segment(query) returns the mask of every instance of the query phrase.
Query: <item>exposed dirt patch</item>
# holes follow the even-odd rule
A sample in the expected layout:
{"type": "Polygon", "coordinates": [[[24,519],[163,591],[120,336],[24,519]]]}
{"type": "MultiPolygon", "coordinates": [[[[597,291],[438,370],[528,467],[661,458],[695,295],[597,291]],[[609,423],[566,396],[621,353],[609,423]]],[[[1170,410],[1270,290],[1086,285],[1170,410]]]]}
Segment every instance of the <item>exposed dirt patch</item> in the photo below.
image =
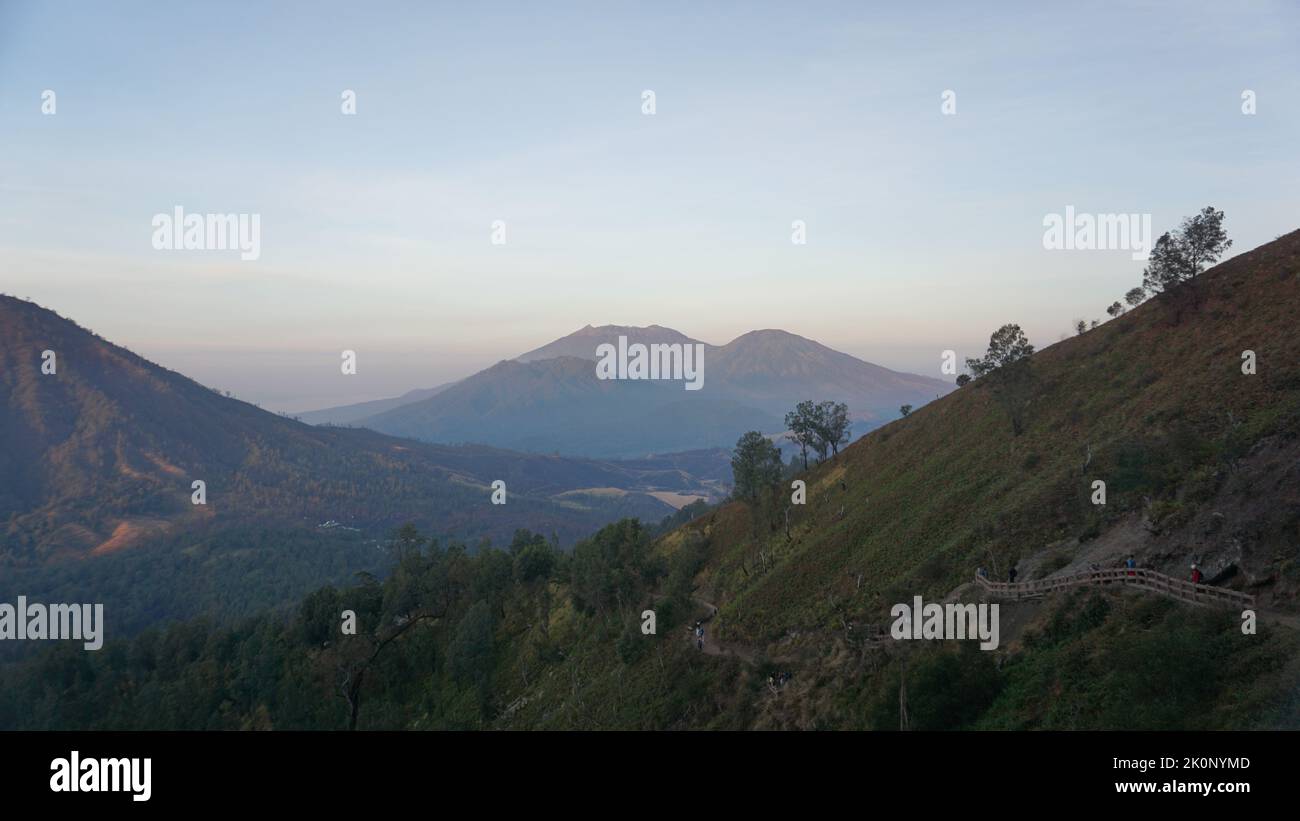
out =
{"type": "Polygon", "coordinates": [[[675,492],[665,491],[649,491],[649,495],[679,510],[687,505],[699,500],[706,500],[706,496],[698,495],[684,494],[675,492]]]}
{"type": "Polygon", "coordinates": [[[184,476],[186,471],[168,461],[159,454],[146,452],[145,456],[163,472],[173,476],[184,476]]]}
{"type": "Polygon", "coordinates": [[[98,556],[110,554],[130,547],[147,537],[161,532],[167,526],[165,521],[153,519],[141,519],[137,520],[123,520],[115,528],[109,538],[91,550],[90,555],[98,556]]]}
{"type": "Polygon", "coordinates": [[[556,499],[578,496],[615,497],[619,497],[627,495],[628,491],[619,488],[611,487],[594,487],[590,488],[583,488],[566,491],[554,495],[556,499]]]}

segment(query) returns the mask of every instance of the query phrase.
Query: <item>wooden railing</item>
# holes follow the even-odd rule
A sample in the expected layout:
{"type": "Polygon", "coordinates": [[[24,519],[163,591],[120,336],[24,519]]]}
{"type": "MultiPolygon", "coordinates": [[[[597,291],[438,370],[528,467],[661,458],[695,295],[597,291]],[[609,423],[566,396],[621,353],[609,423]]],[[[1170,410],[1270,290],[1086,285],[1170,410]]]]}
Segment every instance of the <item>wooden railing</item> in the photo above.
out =
{"type": "Polygon", "coordinates": [[[1112,568],[1085,571],[1069,575],[1017,583],[995,582],[977,574],[976,579],[992,595],[1019,599],[1040,596],[1077,586],[1121,584],[1154,592],[1193,604],[1255,608],[1255,597],[1241,592],[1178,579],[1147,569],[1112,568]]]}

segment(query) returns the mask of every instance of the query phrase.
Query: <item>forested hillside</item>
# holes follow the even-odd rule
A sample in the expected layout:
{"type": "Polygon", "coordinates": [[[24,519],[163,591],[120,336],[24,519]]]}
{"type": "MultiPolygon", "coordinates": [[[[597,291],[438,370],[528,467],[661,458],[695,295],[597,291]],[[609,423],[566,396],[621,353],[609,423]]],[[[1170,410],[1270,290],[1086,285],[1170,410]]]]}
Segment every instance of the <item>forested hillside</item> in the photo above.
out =
{"type": "MultiPolygon", "coordinates": [[[[384,436],[368,430],[310,426],[270,413],[154,364],[31,302],[0,295],[0,598],[22,594],[41,600],[102,602],[108,608],[113,632],[121,637],[162,621],[208,614],[228,620],[272,608],[283,610],[322,584],[347,582],[357,570],[380,571],[392,531],[408,522],[475,548],[485,540],[506,545],[518,527],[528,526],[567,547],[608,522],[632,516],[656,523],[692,497],[715,499],[726,494],[727,453],[706,450],[616,463],[511,452],[480,445],[434,445],[384,436]],[[504,494],[493,504],[493,482],[504,482],[504,494]],[[196,504],[196,482],[203,482],[202,504],[196,504]]],[[[20,651],[14,643],[0,644],[0,658],[20,651]]]]}
{"type": "Polygon", "coordinates": [[[635,520],[608,525],[564,555],[538,534],[519,532],[507,550],[466,551],[406,529],[394,545],[394,569],[382,582],[366,577],[347,589],[324,588],[303,601],[293,617],[261,616],[230,630],[194,622],[111,645],[95,654],[60,646],[0,673],[0,727],[715,728],[1300,728],[1300,660],[1295,601],[1300,585],[1300,340],[1292,331],[1300,306],[1300,231],[1209,270],[1196,309],[1176,311],[1164,297],[1026,359],[1022,382],[987,376],[879,430],[805,473],[807,505],[793,505],[784,486],[759,503],[729,502],[656,539],[635,520]],[[978,599],[971,581],[978,567],[1034,579],[1096,565],[1111,566],[1126,557],[1179,578],[1195,562],[1212,582],[1256,596],[1260,629],[1245,634],[1240,613],[1186,605],[1136,590],[1088,589],[1003,607],[1003,646],[989,653],[967,643],[878,641],[892,604],[913,597],[978,599]],[[356,614],[357,635],[342,634],[346,610],[356,614]],[[702,619],[704,652],[686,633],[702,619]],[[655,634],[641,631],[645,610],[655,611],[655,634]],[[1096,481],[1106,482],[1105,504],[1096,503],[1096,481]]]}

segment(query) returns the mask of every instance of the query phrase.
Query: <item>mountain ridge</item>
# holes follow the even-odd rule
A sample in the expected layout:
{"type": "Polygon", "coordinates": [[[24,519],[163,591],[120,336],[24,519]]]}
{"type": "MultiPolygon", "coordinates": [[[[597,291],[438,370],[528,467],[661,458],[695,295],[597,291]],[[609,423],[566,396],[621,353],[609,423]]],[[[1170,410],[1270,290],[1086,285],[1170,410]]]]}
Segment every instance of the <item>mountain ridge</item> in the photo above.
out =
{"type": "MultiPolygon", "coordinates": [[[[551,378],[573,391],[581,370],[568,359],[596,362],[598,344],[617,344],[618,336],[627,336],[629,343],[694,344],[704,345],[706,391],[710,374],[734,381],[711,411],[745,420],[745,425],[724,426],[715,438],[674,442],[666,432],[658,431],[647,441],[626,449],[613,444],[588,450],[568,432],[557,447],[578,448],[573,454],[598,458],[639,456],[645,453],[700,447],[729,447],[745,426],[774,434],[782,432],[784,414],[802,399],[846,401],[860,433],[893,417],[901,404],[918,406],[953,389],[950,382],[882,367],[780,328],[759,329],[743,333],[722,346],[705,343],[667,326],[589,325],[511,359],[506,359],[461,380],[438,387],[437,394],[453,388],[470,394],[484,384],[473,379],[489,374],[508,379],[501,363],[516,362],[528,364],[555,362],[551,378]],[[784,368],[771,368],[772,359],[783,360],[784,368]]],[[[414,391],[401,397],[299,414],[304,421],[355,425],[432,442],[475,441],[528,451],[548,451],[544,431],[531,431],[526,435],[501,437],[483,428],[461,403],[459,410],[443,407],[432,395],[416,396],[414,391]]],[[[710,430],[720,428],[716,419],[704,419],[700,413],[684,412],[681,397],[670,397],[663,402],[674,405],[682,424],[710,430]]],[[[546,393],[546,365],[525,371],[529,389],[546,393]]],[[[472,401],[477,413],[491,408],[489,398],[481,395],[472,401]]],[[[511,392],[504,383],[489,390],[498,401],[511,392]]],[[[641,425],[641,409],[634,409],[628,426],[641,425]]],[[[622,408],[608,408],[608,413],[626,413],[622,408]]],[[[571,413],[561,406],[554,413],[571,413]]],[[[515,419],[501,424],[519,424],[515,419]]]]}
{"type": "Polygon", "coordinates": [[[954,387],[939,379],[889,370],[778,328],[751,331],[722,346],[710,346],[664,326],[588,326],[516,359],[501,361],[432,396],[354,420],[354,424],[390,434],[434,442],[475,441],[522,451],[554,451],[591,458],[623,458],[680,450],[731,446],[744,431],[757,430],[774,435],[784,431],[784,415],[800,401],[829,399],[846,402],[859,434],[894,416],[901,405],[919,406],[954,387]],[[616,343],[619,336],[628,336],[628,344],[704,344],[703,389],[684,393],[682,381],[601,380],[595,372],[597,344],[616,343]]]}

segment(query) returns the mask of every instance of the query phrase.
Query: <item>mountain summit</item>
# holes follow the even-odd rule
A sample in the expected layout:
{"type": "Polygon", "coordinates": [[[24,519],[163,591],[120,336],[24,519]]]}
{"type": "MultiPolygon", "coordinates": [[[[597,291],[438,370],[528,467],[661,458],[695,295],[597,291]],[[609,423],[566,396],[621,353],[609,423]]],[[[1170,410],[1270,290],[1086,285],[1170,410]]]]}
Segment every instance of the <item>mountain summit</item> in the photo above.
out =
{"type": "MultiPolygon", "coordinates": [[[[596,348],[605,343],[616,345],[620,336],[646,344],[656,343],[669,344],[704,344],[673,329],[657,325],[641,327],[612,325],[596,326],[587,325],[583,328],[536,349],[523,354],[514,361],[531,362],[567,356],[596,361],[596,348]]],[[[713,347],[706,344],[706,351],[713,347]]]]}

